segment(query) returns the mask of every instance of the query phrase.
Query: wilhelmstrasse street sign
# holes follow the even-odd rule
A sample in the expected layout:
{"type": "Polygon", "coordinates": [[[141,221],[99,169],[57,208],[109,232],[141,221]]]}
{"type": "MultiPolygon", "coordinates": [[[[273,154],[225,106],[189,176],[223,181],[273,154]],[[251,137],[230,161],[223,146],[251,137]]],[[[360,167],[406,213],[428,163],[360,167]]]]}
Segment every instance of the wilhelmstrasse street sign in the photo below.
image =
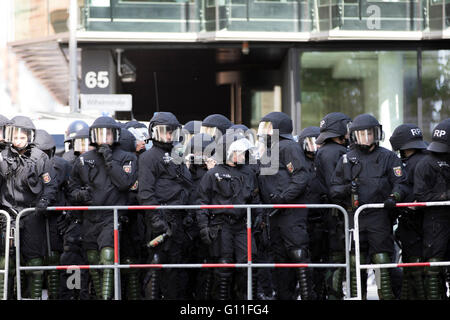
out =
{"type": "Polygon", "coordinates": [[[81,111],[102,111],[106,112],[125,111],[132,111],[132,94],[80,94],[80,107],[81,111]]]}

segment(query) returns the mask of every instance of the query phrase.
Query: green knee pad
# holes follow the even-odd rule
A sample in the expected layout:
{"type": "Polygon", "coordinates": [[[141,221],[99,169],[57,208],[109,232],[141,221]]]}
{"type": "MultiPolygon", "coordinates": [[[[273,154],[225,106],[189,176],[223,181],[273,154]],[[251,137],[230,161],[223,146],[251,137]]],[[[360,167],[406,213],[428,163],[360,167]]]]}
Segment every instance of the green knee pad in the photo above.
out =
{"type": "MultiPolygon", "coordinates": [[[[58,298],[59,295],[60,279],[58,270],[49,270],[47,274],[48,292],[48,296],[49,300],[59,299],[58,298]]],[[[51,266],[58,265],[59,265],[60,258],[60,254],[56,251],[52,251],[47,258],[47,264],[51,266]]]]}
{"type": "MultiPolygon", "coordinates": [[[[380,288],[378,288],[378,292],[380,300],[394,300],[394,295],[392,290],[391,277],[388,269],[382,268],[380,271],[380,288]]],[[[389,254],[385,253],[377,253],[372,256],[372,260],[373,260],[375,264],[386,264],[391,262],[389,254]]]]}
{"type": "MultiPolygon", "coordinates": [[[[114,285],[114,273],[113,269],[103,269],[103,274],[102,295],[102,299],[107,300],[111,299],[114,285]]],[[[114,264],[114,252],[113,248],[109,247],[105,247],[101,249],[100,256],[100,264],[105,265],[110,265],[114,264]]]]}
{"type": "MultiPolygon", "coordinates": [[[[99,271],[98,269],[89,269],[89,273],[91,277],[93,284],[95,292],[96,298],[99,299],[101,295],[101,281],[99,271]]],[[[91,265],[98,265],[100,260],[99,252],[96,250],[87,250],[86,252],[88,263],[91,265]]]]}
{"type": "MultiPolygon", "coordinates": [[[[30,298],[33,299],[41,299],[42,295],[43,279],[43,273],[45,273],[41,270],[34,270],[32,271],[26,271],[26,274],[29,275],[30,279],[30,298]]],[[[43,258],[33,258],[28,261],[26,265],[29,266],[43,266],[44,262],[43,258]]]]}
{"type": "MultiPolygon", "coordinates": [[[[426,295],[428,300],[438,300],[442,299],[443,295],[441,291],[442,285],[440,275],[441,271],[441,267],[427,267],[424,269],[425,275],[425,279],[426,295]]],[[[427,261],[430,262],[438,262],[442,260],[438,258],[432,258],[427,261]]]]}
{"type": "MultiPolygon", "coordinates": [[[[136,269],[123,269],[122,272],[126,277],[126,296],[127,300],[138,300],[140,299],[139,284],[139,277],[138,270],[136,269]]],[[[124,258],[123,263],[126,264],[134,264],[135,262],[132,258],[126,257],[128,258],[124,258]]]]}
{"type": "MultiPolygon", "coordinates": [[[[353,253],[350,256],[350,281],[351,297],[356,297],[357,293],[356,261],[356,257],[353,253]]],[[[361,276],[361,281],[362,299],[364,300],[366,299],[367,291],[367,286],[366,271],[364,270],[360,270],[361,276]]],[[[367,262],[367,258],[366,254],[360,253],[360,264],[364,264],[367,262]]]]}

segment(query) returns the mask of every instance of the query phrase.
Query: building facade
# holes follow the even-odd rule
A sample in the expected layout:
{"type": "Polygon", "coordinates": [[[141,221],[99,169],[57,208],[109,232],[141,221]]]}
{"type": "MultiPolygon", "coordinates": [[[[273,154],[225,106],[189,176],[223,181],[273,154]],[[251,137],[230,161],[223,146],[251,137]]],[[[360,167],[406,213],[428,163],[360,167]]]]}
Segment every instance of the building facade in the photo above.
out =
{"type": "MultiPolygon", "coordinates": [[[[78,0],[79,94],[128,94],[132,96],[132,117],[147,122],[156,111],[173,111],[182,123],[192,120],[200,120],[212,113],[222,113],[234,121],[255,128],[263,115],[273,110],[284,111],[293,117],[295,134],[305,127],[319,124],[320,119],[329,112],[340,111],[353,117],[361,113],[371,113],[379,119],[388,138],[397,125],[406,122],[418,123],[423,129],[425,138],[429,140],[431,129],[441,120],[450,116],[450,0],[400,0],[396,1],[360,0],[165,0],[78,0]]],[[[69,100],[68,32],[69,0],[15,0],[13,9],[14,39],[8,45],[27,65],[62,105],[67,105],[69,100]]]]}

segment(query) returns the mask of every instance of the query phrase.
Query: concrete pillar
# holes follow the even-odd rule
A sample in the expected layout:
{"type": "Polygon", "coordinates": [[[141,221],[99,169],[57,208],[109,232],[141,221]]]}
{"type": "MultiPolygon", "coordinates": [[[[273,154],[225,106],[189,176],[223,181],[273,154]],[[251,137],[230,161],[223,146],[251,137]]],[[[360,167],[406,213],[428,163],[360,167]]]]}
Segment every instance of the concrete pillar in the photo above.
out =
{"type": "Polygon", "coordinates": [[[379,121],[382,125],[385,133],[385,141],[381,145],[391,150],[391,147],[388,139],[397,126],[403,123],[403,94],[404,90],[403,85],[403,55],[399,52],[380,52],[378,59],[378,89],[379,121]]]}

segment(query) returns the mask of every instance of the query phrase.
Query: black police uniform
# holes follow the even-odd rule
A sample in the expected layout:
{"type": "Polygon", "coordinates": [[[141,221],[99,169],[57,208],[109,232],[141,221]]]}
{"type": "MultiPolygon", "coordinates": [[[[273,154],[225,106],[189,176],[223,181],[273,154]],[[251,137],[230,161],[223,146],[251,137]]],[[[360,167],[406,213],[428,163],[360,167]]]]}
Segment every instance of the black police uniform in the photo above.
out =
{"type": "MultiPolygon", "coordinates": [[[[226,155],[231,143],[243,138],[238,135],[227,132],[218,142],[214,156],[218,163],[203,176],[198,191],[199,199],[196,204],[203,205],[260,204],[257,179],[255,173],[249,166],[244,164],[233,166],[226,164],[226,155]]],[[[200,229],[200,235],[205,243],[210,243],[210,257],[220,263],[247,263],[247,209],[234,209],[220,208],[222,209],[198,210],[197,218],[200,229]]],[[[245,284],[246,277],[241,269],[236,272],[235,290],[235,295],[231,295],[230,290],[232,286],[233,269],[223,268],[215,269],[217,299],[221,300],[234,299],[245,299],[247,288],[245,284]]],[[[261,210],[255,209],[252,216],[256,217],[261,214],[261,210]]],[[[256,246],[252,240],[252,254],[256,254],[256,246]]],[[[256,280],[252,287],[256,290],[256,280]]],[[[258,277],[254,274],[253,280],[258,277]]]]}
{"type": "MultiPolygon", "coordinates": [[[[128,201],[128,192],[137,179],[137,155],[124,151],[113,144],[107,161],[100,151],[102,147],[86,152],[78,158],[74,165],[69,182],[69,193],[71,203],[80,205],[107,206],[126,205],[128,201]]],[[[83,215],[82,229],[83,235],[83,247],[87,252],[89,264],[94,264],[98,263],[107,264],[113,263],[114,232],[113,225],[113,210],[102,210],[100,211],[86,211],[83,215]],[[97,255],[100,250],[100,257],[97,255]]],[[[103,289],[101,295],[103,299],[110,299],[112,292],[112,276],[111,269],[104,269],[103,289]]],[[[118,129],[113,119],[108,117],[101,117],[95,120],[91,128],[107,128],[118,129]]],[[[93,278],[97,296],[100,296],[100,282],[97,276],[97,270],[91,269],[90,273],[93,278]]]]}
{"type": "MultiPolygon", "coordinates": [[[[153,140],[153,147],[139,156],[138,197],[141,205],[188,205],[190,190],[192,186],[191,174],[184,163],[176,163],[171,156],[173,143],[165,143],[153,140]]],[[[187,215],[185,210],[161,210],[159,211],[147,211],[145,215],[146,225],[146,242],[162,234],[169,232],[170,236],[162,244],[150,249],[149,258],[154,263],[181,263],[186,260],[183,254],[183,243],[188,239],[183,227],[183,218],[187,215]]],[[[150,271],[151,278],[148,284],[148,299],[160,299],[160,289],[164,299],[181,299],[185,298],[186,282],[185,271],[180,269],[164,269],[160,283],[160,270],[154,270],[150,271]]],[[[167,125],[173,128],[179,127],[179,122],[171,112],[159,112],[151,119],[148,132],[152,133],[152,127],[156,125],[167,125]]]]}
{"type": "MultiPolygon", "coordinates": [[[[384,202],[395,194],[397,202],[404,199],[408,191],[407,179],[401,162],[395,153],[375,144],[373,150],[369,152],[355,144],[354,148],[340,158],[332,178],[330,192],[331,198],[339,203],[345,203],[349,211],[350,228],[353,228],[353,208],[351,202],[352,190],[351,186],[352,182],[357,186],[354,192],[358,195],[359,205],[384,202]]],[[[390,212],[385,209],[366,209],[359,217],[359,226],[361,257],[361,264],[365,259],[365,254],[369,254],[376,263],[387,263],[391,262],[388,255],[394,254],[394,242],[391,217],[390,212]]],[[[359,129],[380,127],[381,133],[381,127],[377,120],[370,115],[364,114],[355,118],[350,128],[351,132],[359,129]]],[[[393,298],[390,282],[390,275],[382,268],[382,289],[384,298],[393,298]]],[[[355,279],[355,273],[352,271],[352,286],[355,279]]]]}
{"type": "MultiPolygon", "coordinates": [[[[422,159],[417,165],[414,174],[414,194],[418,201],[428,202],[437,201],[446,201],[450,199],[450,118],[440,122],[433,131],[432,140],[431,144],[426,148],[431,152],[422,159]]],[[[450,237],[450,218],[447,207],[444,206],[440,207],[428,207],[424,209],[423,232],[423,256],[425,261],[435,262],[443,260],[446,254],[450,237]]],[[[425,284],[427,299],[442,299],[445,295],[442,291],[442,287],[439,267],[431,267],[425,269],[425,284]]]]}
{"type": "MultiPolygon", "coordinates": [[[[301,147],[292,138],[292,121],[286,114],[279,112],[273,112],[263,117],[261,121],[271,122],[274,130],[279,129],[280,139],[278,145],[279,155],[278,172],[274,175],[264,175],[263,170],[271,164],[263,158],[267,156],[270,160],[272,150],[276,150],[277,146],[267,142],[269,152],[261,158],[261,173],[259,177],[260,192],[263,203],[306,203],[307,188],[310,183],[311,175],[306,166],[306,161],[301,147]]],[[[309,237],[307,231],[307,223],[308,209],[291,208],[293,209],[279,209],[270,219],[270,239],[273,258],[278,263],[290,261],[299,263],[310,261],[309,248],[309,237]]],[[[277,268],[273,273],[276,290],[277,298],[283,300],[294,299],[295,281],[291,281],[293,269],[277,268]]],[[[312,299],[310,270],[302,268],[296,268],[297,274],[300,285],[302,299],[312,299]]]]}

